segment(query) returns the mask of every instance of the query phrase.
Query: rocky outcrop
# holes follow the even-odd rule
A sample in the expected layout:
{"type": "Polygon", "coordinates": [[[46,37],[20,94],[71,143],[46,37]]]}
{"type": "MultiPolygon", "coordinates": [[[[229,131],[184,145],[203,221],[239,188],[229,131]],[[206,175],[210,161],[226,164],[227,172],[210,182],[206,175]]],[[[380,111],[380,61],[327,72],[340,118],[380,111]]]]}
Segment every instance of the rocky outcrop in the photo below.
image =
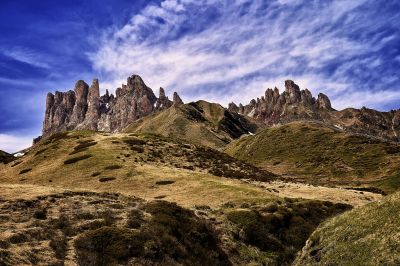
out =
{"type": "Polygon", "coordinates": [[[267,89],[263,97],[251,100],[249,104],[244,106],[241,104],[238,106],[232,102],[228,108],[230,111],[235,112],[252,117],[252,118],[270,125],[287,122],[300,119],[322,119],[321,114],[322,110],[332,111],[332,109],[329,98],[323,94],[319,94],[318,99],[314,98],[308,89],[300,90],[299,86],[290,80],[285,80],[285,91],[280,94],[279,89],[275,87],[274,89],[267,89]]]}
{"type": "Polygon", "coordinates": [[[400,141],[400,110],[388,112],[380,112],[369,108],[356,109],[350,108],[339,111],[333,110],[329,97],[320,92],[316,100],[308,89],[301,90],[293,81],[287,80],[285,83],[285,91],[280,93],[278,88],[271,89],[267,89],[264,96],[252,100],[246,105],[230,103],[228,107],[230,111],[248,116],[269,126],[301,120],[317,120],[336,128],[340,130],[374,136],[395,141],[400,141]]]}
{"type": "Polygon", "coordinates": [[[108,89],[104,95],[100,96],[99,80],[95,79],[90,87],[84,81],[80,80],[75,85],[74,91],[62,92],[48,93],[46,100],[46,106],[45,117],[43,125],[43,136],[47,136],[53,133],[66,130],[80,130],[84,129],[111,132],[119,131],[140,118],[153,113],[169,108],[174,105],[179,105],[183,103],[176,91],[171,102],[165,94],[164,89],[160,88],[160,94],[158,99],[153,92],[143,81],[139,75],[133,75],[127,79],[127,83],[116,89],[116,96],[109,94],[108,89]]]}
{"type": "Polygon", "coordinates": [[[183,104],[183,102],[181,98],[180,97],[177,92],[174,92],[173,97],[173,106],[179,106],[183,104]]]}
{"type": "Polygon", "coordinates": [[[159,93],[159,98],[157,99],[155,109],[158,111],[171,107],[173,104],[173,102],[169,100],[165,93],[164,89],[161,87],[160,86],[159,93]]]}

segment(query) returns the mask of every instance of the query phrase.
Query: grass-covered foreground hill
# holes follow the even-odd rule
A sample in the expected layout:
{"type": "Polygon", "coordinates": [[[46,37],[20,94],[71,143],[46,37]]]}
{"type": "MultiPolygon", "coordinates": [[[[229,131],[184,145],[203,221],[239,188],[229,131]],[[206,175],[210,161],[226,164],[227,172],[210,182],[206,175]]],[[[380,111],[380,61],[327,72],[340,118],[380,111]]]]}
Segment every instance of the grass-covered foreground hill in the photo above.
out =
{"type": "Polygon", "coordinates": [[[274,172],[291,176],[307,182],[313,182],[321,184],[346,184],[351,185],[368,184],[390,192],[400,188],[400,145],[365,136],[346,133],[334,128],[327,127],[320,123],[302,122],[294,122],[284,125],[265,129],[253,136],[246,136],[234,141],[226,147],[226,152],[232,156],[266,169],[270,169],[274,172]]]}
{"type": "Polygon", "coordinates": [[[127,197],[118,193],[99,193],[84,191],[67,191],[60,188],[29,185],[0,185],[2,192],[0,199],[0,265],[186,265],[289,265],[312,232],[322,221],[349,209],[348,205],[306,200],[271,199],[267,202],[248,203],[244,200],[240,203],[229,202],[217,208],[206,205],[197,205],[191,208],[184,208],[175,203],[157,200],[146,201],[135,197],[127,197]]]}
{"type": "Polygon", "coordinates": [[[400,221],[399,217],[400,209],[400,193],[398,192],[389,196],[378,202],[372,203],[356,209],[334,218],[322,224],[312,235],[296,261],[295,265],[400,265],[400,221]]]}
{"type": "Polygon", "coordinates": [[[217,204],[221,203],[223,193],[225,200],[240,199],[251,194],[255,198],[264,198],[267,194],[260,189],[244,184],[239,180],[243,178],[264,181],[274,180],[277,176],[236,159],[224,153],[208,148],[149,134],[109,134],[86,131],[75,131],[55,134],[51,137],[42,141],[27,151],[25,155],[6,165],[0,165],[0,183],[48,185],[49,186],[60,186],[73,189],[77,188],[104,191],[111,191],[127,193],[147,199],[160,198],[188,203],[194,203],[209,202],[217,204]]]}
{"type": "Polygon", "coordinates": [[[253,133],[257,130],[258,126],[255,122],[248,120],[250,119],[235,113],[230,112],[218,104],[202,101],[198,101],[176,107],[169,108],[161,112],[147,116],[135,122],[125,129],[125,132],[154,133],[169,137],[173,137],[193,143],[215,148],[222,148],[231,141],[245,134],[253,133]]]}

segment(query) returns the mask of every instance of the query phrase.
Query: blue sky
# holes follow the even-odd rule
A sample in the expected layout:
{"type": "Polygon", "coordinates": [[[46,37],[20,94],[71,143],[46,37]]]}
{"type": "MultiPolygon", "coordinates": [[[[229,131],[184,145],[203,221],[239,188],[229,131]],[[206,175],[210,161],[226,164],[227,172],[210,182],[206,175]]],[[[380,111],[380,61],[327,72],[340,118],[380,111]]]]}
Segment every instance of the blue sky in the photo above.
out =
{"type": "Polygon", "coordinates": [[[303,88],[308,88],[314,93],[323,92],[330,96],[336,109],[365,106],[381,110],[400,109],[400,2],[395,0],[345,0],[329,1],[273,0],[267,1],[225,0],[208,0],[124,1],[108,0],[30,1],[0,0],[0,7],[0,101],[0,150],[15,151],[29,145],[33,136],[40,135],[45,103],[45,96],[48,91],[72,89],[76,80],[85,79],[89,84],[93,78],[99,78],[101,90],[114,89],[125,81],[126,77],[134,73],[141,75],[147,84],[157,92],[160,86],[166,88],[168,95],[177,90],[185,101],[204,99],[226,104],[231,101],[247,103],[252,98],[263,95],[266,88],[277,86],[282,90],[284,79],[292,79],[303,88]]]}

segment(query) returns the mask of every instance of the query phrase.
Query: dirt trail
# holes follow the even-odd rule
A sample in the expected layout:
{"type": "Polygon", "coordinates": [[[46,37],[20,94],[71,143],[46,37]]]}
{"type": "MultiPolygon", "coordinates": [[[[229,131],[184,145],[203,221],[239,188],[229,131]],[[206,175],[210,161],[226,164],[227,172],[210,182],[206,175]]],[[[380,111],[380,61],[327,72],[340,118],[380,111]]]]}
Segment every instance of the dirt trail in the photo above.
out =
{"type": "Polygon", "coordinates": [[[355,207],[359,207],[368,203],[381,199],[383,196],[379,194],[370,192],[365,192],[337,187],[331,187],[317,186],[301,183],[285,182],[281,181],[265,182],[246,180],[242,181],[262,188],[266,191],[281,197],[312,199],[342,203],[353,205],[355,207]]]}

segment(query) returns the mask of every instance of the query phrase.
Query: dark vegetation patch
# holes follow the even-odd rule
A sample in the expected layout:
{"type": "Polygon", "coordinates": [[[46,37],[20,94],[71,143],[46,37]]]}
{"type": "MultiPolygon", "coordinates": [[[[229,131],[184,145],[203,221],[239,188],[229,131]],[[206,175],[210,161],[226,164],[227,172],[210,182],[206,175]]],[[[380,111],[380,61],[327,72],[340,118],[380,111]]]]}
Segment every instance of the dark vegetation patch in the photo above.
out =
{"type": "Polygon", "coordinates": [[[13,167],[14,167],[22,163],[24,161],[17,161],[10,166],[13,167]]]}
{"type": "Polygon", "coordinates": [[[175,181],[165,180],[161,181],[157,181],[156,184],[157,185],[167,185],[175,183],[175,181]]]}
{"type": "Polygon", "coordinates": [[[35,211],[33,215],[34,218],[36,219],[45,220],[47,217],[47,210],[45,209],[39,209],[35,211]]]}
{"type": "Polygon", "coordinates": [[[131,146],[136,145],[145,145],[147,142],[141,139],[137,138],[126,138],[122,140],[124,141],[123,142],[131,146]]]}
{"type": "Polygon", "coordinates": [[[112,181],[116,179],[115,177],[101,177],[100,179],[99,177],[99,182],[107,182],[112,181]]]}
{"type": "Polygon", "coordinates": [[[143,210],[132,211],[129,215],[129,220],[128,227],[104,227],[86,232],[82,234],[76,239],[74,244],[79,264],[82,265],[96,265],[125,264],[129,261],[142,265],[146,262],[151,264],[166,265],[230,265],[227,257],[218,245],[218,240],[215,236],[210,226],[203,220],[196,217],[193,212],[184,209],[172,203],[164,202],[152,202],[144,205],[144,210],[152,215],[148,222],[143,219],[143,210]],[[137,228],[135,231],[129,228],[137,228]]]}
{"type": "Polygon", "coordinates": [[[35,152],[34,156],[35,154],[35,156],[45,152],[46,150],[47,152],[47,148],[42,148],[44,149],[41,149],[35,152]]]}
{"type": "Polygon", "coordinates": [[[103,169],[108,170],[114,170],[123,168],[123,166],[119,165],[111,165],[107,166],[103,169]]]}
{"type": "Polygon", "coordinates": [[[345,188],[347,189],[360,191],[365,192],[369,192],[383,195],[383,196],[387,195],[387,193],[381,189],[380,188],[372,187],[348,187],[350,188],[345,188]]]}
{"type": "Polygon", "coordinates": [[[98,143],[93,140],[87,140],[83,141],[79,142],[80,143],[76,146],[74,148],[75,151],[81,150],[95,145],[98,143]]]}
{"type": "Polygon", "coordinates": [[[306,241],[311,234],[320,223],[327,218],[341,213],[350,209],[350,205],[340,204],[334,204],[329,202],[311,201],[298,201],[287,199],[284,204],[278,205],[276,203],[264,208],[251,207],[248,209],[235,210],[227,213],[227,219],[237,226],[241,233],[237,234],[237,238],[248,244],[256,247],[263,251],[277,254],[277,261],[278,265],[289,265],[294,259],[296,254],[304,245],[306,241]]]}
{"type": "Polygon", "coordinates": [[[33,168],[26,168],[28,169],[24,169],[19,172],[20,175],[23,174],[30,172],[32,169],[33,168]]]}
{"type": "Polygon", "coordinates": [[[102,173],[100,172],[95,172],[90,175],[93,177],[95,177],[100,175],[102,173]]]}
{"type": "Polygon", "coordinates": [[[64,164],[72,164],[82,160],[88,159],[89,158],[93,156],[91,154],[87,154],[85,155],[84,155],[76,157],[71,158],[64,161],[64,164]]]}

